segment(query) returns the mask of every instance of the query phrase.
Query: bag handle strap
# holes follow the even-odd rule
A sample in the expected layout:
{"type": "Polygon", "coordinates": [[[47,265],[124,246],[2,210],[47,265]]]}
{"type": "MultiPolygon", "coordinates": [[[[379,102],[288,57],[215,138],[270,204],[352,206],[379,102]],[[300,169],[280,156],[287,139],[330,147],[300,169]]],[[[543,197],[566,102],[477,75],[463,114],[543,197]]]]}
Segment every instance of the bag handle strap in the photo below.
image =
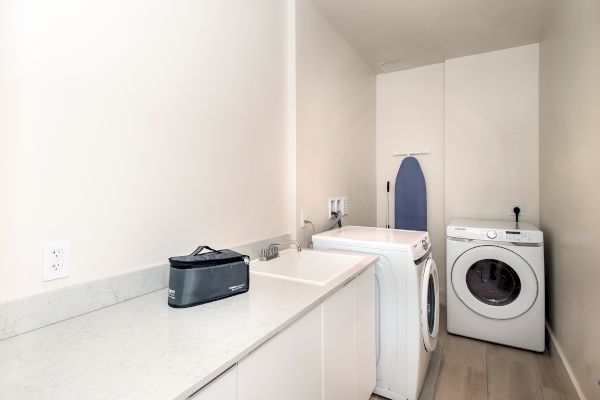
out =
{"type": "Polygon", "coordinates": [[[219,253],[220,251],[214,249],[209,246],[205,245],[202,245],[200,246],[189,255],[191,256],[195,256],[201,253],[203,250],[208,249],[214,252],[215,252],[219,253]]]}

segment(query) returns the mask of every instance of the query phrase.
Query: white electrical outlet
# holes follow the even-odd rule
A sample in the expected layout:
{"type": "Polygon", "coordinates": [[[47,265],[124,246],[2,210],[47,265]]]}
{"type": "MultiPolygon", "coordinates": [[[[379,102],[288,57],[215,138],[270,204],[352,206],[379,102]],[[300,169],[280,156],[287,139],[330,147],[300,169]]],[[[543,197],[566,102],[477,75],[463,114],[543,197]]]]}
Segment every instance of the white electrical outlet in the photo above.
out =
{"type": "Polygon", "coordinates": [[[70,276],[69,267],[70,269],[69,262],[70,250],[68,241],[53,241],[51,242],[46,242],[43,247],[43,261],[42,280],[43,282],[66,277],[70,276]]]}

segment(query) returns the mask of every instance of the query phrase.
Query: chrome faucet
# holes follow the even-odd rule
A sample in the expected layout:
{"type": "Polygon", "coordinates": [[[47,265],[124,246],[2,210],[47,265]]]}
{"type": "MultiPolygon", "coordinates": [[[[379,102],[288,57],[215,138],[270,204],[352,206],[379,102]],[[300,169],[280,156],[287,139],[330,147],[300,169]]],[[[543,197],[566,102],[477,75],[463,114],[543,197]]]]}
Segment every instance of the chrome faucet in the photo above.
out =
{"type": "Polygon", "coordinates": [[[269,244],[267,248],[261,249],[259,261],[268,261],[275,258],[279,257],[279,246],[286,244],[292,244],[296,246],[297,252],[301,252],[301,245],[298,241],[292,240],[283,241],[269,244]]]}

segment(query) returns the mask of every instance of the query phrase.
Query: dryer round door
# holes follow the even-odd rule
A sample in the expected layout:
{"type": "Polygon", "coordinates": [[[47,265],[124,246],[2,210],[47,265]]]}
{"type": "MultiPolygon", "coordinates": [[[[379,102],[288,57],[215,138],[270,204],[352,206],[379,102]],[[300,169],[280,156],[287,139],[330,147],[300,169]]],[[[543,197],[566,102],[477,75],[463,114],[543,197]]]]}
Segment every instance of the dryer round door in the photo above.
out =
{"type": "Polygon", "coordinates": [[[455,294],[468,308],[485,317],[493,319],[510,319],[518,317],[528,311],[534,303],[538,294],[538,284],[536,276],[530,265],[518,254],[503,247],[485,245],[472,248],[464,252],[454,263],[451,274],[451,280],[455,294]]]}
{"type": "Polygon", "coordinates": [[[434,260],[430,257],[426,262],[421,281],[420,295],[421,318],[421,328],[424,345],[427,351],[431,352],[435,350],[437,343],[439,327],[439,287],[438,272],[434,260]]]}

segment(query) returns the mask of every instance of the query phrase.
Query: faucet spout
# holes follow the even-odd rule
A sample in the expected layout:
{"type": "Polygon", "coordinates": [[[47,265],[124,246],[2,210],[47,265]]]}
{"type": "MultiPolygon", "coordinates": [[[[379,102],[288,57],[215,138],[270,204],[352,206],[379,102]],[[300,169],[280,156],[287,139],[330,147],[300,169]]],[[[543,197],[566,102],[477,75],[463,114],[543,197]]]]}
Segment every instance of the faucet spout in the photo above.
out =
{"type": "Polygon", "coordinates": [[[291,245],[295,245],[297,252],[301,252],[301,245],[299,241],[293,240],[286,240],[288,241],[283,241],[269,244],[267,248],[261,250],[260,261],[268,261],[275,258],[279,257],[279,246],[288,244],[291,245]]]}
{"type": "Polygon", "coordinates": [[[302,248],[300,242],[295,240],[286,240],[288,241],[283,241],[274,243],[269,245],[269,247],[275,246],[280,247],[278,246],[288,244],[291,245],[295,245],[297,250],[297,252],[301,252],[302,248]]]}

